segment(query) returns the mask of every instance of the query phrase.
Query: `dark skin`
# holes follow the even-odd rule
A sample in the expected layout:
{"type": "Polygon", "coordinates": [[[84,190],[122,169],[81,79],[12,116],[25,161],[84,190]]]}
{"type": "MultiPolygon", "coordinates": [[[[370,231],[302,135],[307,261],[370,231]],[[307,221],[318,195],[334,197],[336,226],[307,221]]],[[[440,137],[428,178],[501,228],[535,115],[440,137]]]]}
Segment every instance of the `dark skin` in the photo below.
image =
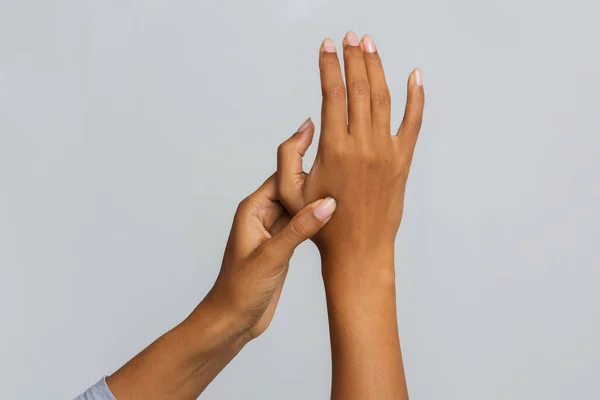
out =
{"type": "Polygon", "coordinates": [[[196,399],[207,386],[247,343],[262,334],[271,323],[289,266],[289,260],[296,246],[313,235],[327,223],[335,209],[335,201],[328,199],[312,202],[292,219],[277,199],[276,180],[273,175],[257,191],[241,202],[235,215],[219,275],[210,292],[187,319],[145,349],[107,379],[108,385],[117,400],[135,400],[196,399]]]}
{"type": "Polygon", "coordinates": [[[323,98],[321,135],[317,157],[309,175],[302,172],[302,157],[311,143],[315,128],[308,119],[293,136],[278,148],[278,172],[240,204],[236,213],[218,277],[212,289],[186,320],[158,339],[107,379],[107,383],[117,400],[134,400],[195,399],[248,342],[262,334],[271,323],[295,247],[309,238],[315,242],[321,254],[329,317],[333,367],[332,399],[408,399],[397,329],[394,270],[394,241],[402,217],[405,187],[423,112],[423,90],[419,70],[413,71],[408,81],[408,99],[404,119],[397,135],[390,135],[390,97],[380,59],[372,39],[366,35],[360,43],[354,34],[348,32],[343,43],[346,85],[343,80],[337,53],[332,41],[325,39],[319,54],[323,98]]]}
{"type": "Polygon", "coordinates": [[[421,125],[424,102],[424,94],[419,70],[413,71],[408,80],[408,95],[404,118],[396,134],[392,136],[390,127],[391,99],[381,60],[371,37],[367,35],[359,42],[354,33],[348,32],[342,44],[345,69],[345,84],[333,41],[326,39],[320,49],[320,66],[323,97],[321,133],[316,159],[308,175],[302,172],[302,157],[312,141],[314,126],[310,122],[302,133],[293,136],[279,148],[278,176],[280,198],[292,215],[306,204],[321,196],[331,196],[337,199],[338,208],[330,223],[313,238],[322,256],[322,269],[328,304],[333,369],[332,399],[408,399],[397,326],[395,286],[394,243],[403,213],[406,184],[417,139],[421,125]]]}

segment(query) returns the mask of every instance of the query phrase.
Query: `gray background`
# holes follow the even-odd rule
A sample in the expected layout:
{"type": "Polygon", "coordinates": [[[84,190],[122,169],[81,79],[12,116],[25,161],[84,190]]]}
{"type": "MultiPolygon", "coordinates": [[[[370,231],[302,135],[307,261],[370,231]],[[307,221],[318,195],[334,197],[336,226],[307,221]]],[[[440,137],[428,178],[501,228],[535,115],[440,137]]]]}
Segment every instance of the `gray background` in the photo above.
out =
{"type": "MultiPolygon", "coordinates": [[[[394,126],[403,113],[406,78],[413,67],[421,66],[427,94],[426,117],[407,193],[406,213],[397,244],[399,322],[411,399],[501,400],[597,399],[600,395],[599,260],[597,248],[600,222],[598,176],[600,172],[598,14],[591,1],[415,1],[411,2],[330,0],[190,1],[165,0],[55,1],[0,0],[0,399],[71,398],[117,367],[187,315],[214,282],[236,204],[275,169],[275,148],[309,115],[319,124],[320,96],[316,53],[323,37],[332,36],[338,45],[347,29],[373,34],[382,54],[394,100],[394,126]]],[[[264,336],[247,346],[205,392],[206,399],[325,399],[329,395],[330,367],[326,312],[316,250],[307,244],[298,249],[274,323],[264,336]]]]}

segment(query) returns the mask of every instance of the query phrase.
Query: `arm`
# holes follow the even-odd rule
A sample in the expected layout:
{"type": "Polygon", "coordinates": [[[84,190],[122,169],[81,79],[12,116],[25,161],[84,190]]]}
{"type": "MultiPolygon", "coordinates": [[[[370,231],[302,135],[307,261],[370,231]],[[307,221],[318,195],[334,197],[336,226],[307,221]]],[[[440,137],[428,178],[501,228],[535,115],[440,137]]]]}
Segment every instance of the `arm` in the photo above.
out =
{"type": "MultiPolygon", "coordinates": [[[[212,289],[186,320],[154,342],[122,367],[106,380],[109,389],[117,400],[175,400],[196,399],[205,388],[248,342],[264,332],[272,320],[287,272],[289,260],[296,246],[313,235],[328,222],[336,207],[336,202],[332,199],[320,200],[312,203],[291,219],[277,200],[275,176],[271,176],[257,191],[242,202],[236,213],[219,275],[212,289]]],[[[84,393],[79,399],[107,400],[105,386],[84,393]]]]}
{"type": "Polygon", "coordinates": [[[394,261],[394,243],[402,216],[406,182],[421,123],[424,101],[420,71],[415,69],[409,77],[407,104],[403,121],[396,135],[392,135],[390,128],[390,95],[380,59],[372,39],[366,35],[360,42],[350,31],[343,41],[344,81],[334,43],[326,38],[320,49],[320,68],[323,99],[319,148],[311,171],[307,174],[302,173],[302,158],[314,136],[314,125],[309,121],[302,132],[294,135],[281,146],[278,155],[278,180],[282,201],[292,215],[313,199],[329,195],[337,199],[338,207],[330,223],[313,238],[320,251],[329,317],[332,358],[332,398],[348,400],[359,399],[408,399],[397,326],[394,261]]]}
{"type": "Polygon", "coordinates": [[[329,257],[324,256],[322,260],[328,310],[332,357],[332,399],[408,399],[397,326],[393,252],[393,247],[363,254],[350,252],[346,255],[329,257]],[[325,271],[338,271],[342,269],[360,271],[360,274],[341,274],[325,271]]]}
{"type": "Polygon", "coordinates": [[[185,321],[158,339],[107,379],[107,384],[117,400],[138,399],[195,399],[251,339],[244,322],[244,317],[235,313],[220,301],[208,295],[185,321]]]}

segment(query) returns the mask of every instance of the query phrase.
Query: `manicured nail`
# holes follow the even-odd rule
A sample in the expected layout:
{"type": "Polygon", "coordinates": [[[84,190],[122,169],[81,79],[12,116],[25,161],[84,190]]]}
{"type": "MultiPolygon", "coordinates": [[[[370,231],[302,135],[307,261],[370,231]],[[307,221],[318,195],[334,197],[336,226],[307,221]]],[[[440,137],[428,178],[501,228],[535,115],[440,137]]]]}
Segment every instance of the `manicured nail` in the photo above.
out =
{"type": "Polygon", "coordinates": [[[346,43],[350,46],[359,46],[359,42],[357,37],[355,33],[351,31],[350,31],[346,33],[345,39],[346,43]]]}
{"type": "Polygon", "coordinates": [[[297,130],[296,132],[299,133],[303,132],[309,126],[311,122],[311,118],[309,117],[297,130]]]}
{"type": "Polygon", "coordinates": [[[325,52],[331,53],[335,53],[336,51],[335,45],[333,41],[331,39],[327,38],[323,41],[322,45],[325,52]]]}
{"type": "Polygon", "coordinates": [[[369,35],[365,35],[362,37],[362,41],[366,52],[370,53],[374,53],[376,51],[376,47],[374,42],[371,36],[369,35]]]}
{"type": "Polygon", "coordinates": [[[327,197],[318,203],[316,207],[314,208],[313,213],[316,218],[321,221],[326,221],[333,214],[335,210],[337,205],[335,200],[331,197],[327,197]]]}
{"type": "Polygon", "coordinates": [[[419,68],[418,68],[414,70],[414,76],[415,82],[417,86],[423,86],[422,77],[421,72],[419,68]]]}

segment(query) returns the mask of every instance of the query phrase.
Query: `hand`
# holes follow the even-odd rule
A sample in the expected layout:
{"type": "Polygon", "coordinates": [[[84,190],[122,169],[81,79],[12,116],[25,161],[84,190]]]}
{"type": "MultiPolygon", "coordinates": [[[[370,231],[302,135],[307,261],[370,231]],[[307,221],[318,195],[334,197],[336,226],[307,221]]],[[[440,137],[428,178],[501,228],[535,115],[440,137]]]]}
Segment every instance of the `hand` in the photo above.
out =
{"type": "Polygon", "coordinates": [[[408,98],[403,121],[396,135],[392,136],[390,128],[390,96],[380,58],[370,36],[364,36],[360,43],[354,33],[349,32],[343,42],[346,85],[343,80],[339,62],[333,42],[327,38],[320,48],[320,66],[323,97],[321,135],[316,159],[309,174],[302,173],[302,157],[311,143],[315,127],[309,119],[290,139],[280,146],[278,153],[278,190],[281,200],[292,215],[315,199],[332,195],[339,205],[330,223],[313,238],[322,255],[322,269],[327,300],[332,354],[332,399],[356,399],[379,398],[408,399],[399,340],[396,307],[394,265],[394,240],[402,218],[405,187],[422,118],[424,99],[420,70],[413,70],[408,81],[408,98]]]}
{"type": "Polygon", "coordinates": [[[241,202],[235,215],[231,232],[225,251],[220,273],[215,284],[208,297],[208,301],[214,301],[231,311],[240,324],[240,328],[253,339],[265,331],[273,317],[288,269],[288,263],[296,246],[316,233],[329,221],[336,207],[336,202],[331,198],[315,201],[302,208],[293,219],[278,201],[275,176],[271,176],[257,191],[241,202]]]}
{"type": "Polygon", "coordinates": [[[390,125],[391,101],[381,61],[372,38],[366,34],[359,43],[354,33],[349,32],[343,40],[346,85],[344,83],[334,43],[329,39],[325,39],[320,49],[320,70],[323,99],[321,133],[316,159],[308,176],[302,170],[302,157],[312,141],[315,127],[308,119],[296,133],[278,148],[278,190],[281,201],[292,215],[317,199],[330,196],[336,199],[338,208],[332,220],[314,239],[322,254],[372,251],[383,246],[392,246],[402,217],[405,188],[413,154],[422,119],[424,96],[420,71],[415,69],[409,77],[407,102],[404,117],[396,135],[391,135],[390,125]]]}
{"type": "Polygon", "coordinates": [[[116,398],[156,400],[163,399],[195,399],[243,347],[247,342],[261,334],[271,322],[282,288],[291,255],[297,246],[320,230],[329,221],[337,203],[331,198],[312,202],[291,218],[277,200],[275,176],[271,176],[257,191],[241,202],[236,213],[219,275],[211,291],[187,319],[155,341],[108,378],[106,382],[116,398]]]}

